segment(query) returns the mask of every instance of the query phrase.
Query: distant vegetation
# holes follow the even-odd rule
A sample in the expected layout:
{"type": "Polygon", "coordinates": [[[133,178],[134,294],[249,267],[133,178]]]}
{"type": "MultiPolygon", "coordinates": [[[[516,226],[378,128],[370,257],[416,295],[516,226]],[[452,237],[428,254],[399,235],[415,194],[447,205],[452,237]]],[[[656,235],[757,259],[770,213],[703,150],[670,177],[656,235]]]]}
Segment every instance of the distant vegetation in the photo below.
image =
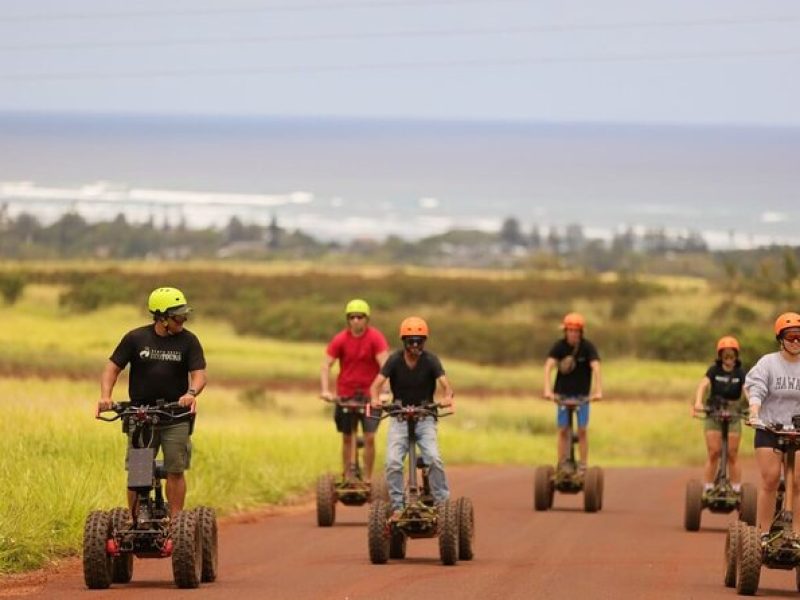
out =
{"type": "Polygon", "coordinates": [[[431,321],[433,349],[445,356],[487,365],[516,365],[540,361],[559,334],[558,323],[565,312],[576,309],[586,314],[589,321],[588,336],[598,345],[603,357],[688,361],[707,360],[716,338],[731,333],[742,337],[746,363],[774,347],[769,325],[775,314],[793,306],[789,298],[794,288],[785,285],[774,288],[774,298],[763,299],[739,276],[711,282],[694,279],[649,278],[630,274],[612,277],[574,271],[542,272],[531,270],[476,272],[390,268],[371,271],[299,266],[294,273],[291,262],[276,270],[239,269],[234,263],[202,263],[147,263],[137,270],[114,265],[87,268],[74,263],[16,263],[0,273],[0,283],[26,281],[60,286],[60,304],[67,311],[85,312],[118,303],[143,308],[148,291],[165,283],[184,289],[201,318],[206,315],[228,321],[237,333],[285,340],[324,343],[344,324],[342,307],[350,297],[365,297],[374,307],[373,323],[394,340],[396,325],[408,314],[419,314],[431,321]]]}

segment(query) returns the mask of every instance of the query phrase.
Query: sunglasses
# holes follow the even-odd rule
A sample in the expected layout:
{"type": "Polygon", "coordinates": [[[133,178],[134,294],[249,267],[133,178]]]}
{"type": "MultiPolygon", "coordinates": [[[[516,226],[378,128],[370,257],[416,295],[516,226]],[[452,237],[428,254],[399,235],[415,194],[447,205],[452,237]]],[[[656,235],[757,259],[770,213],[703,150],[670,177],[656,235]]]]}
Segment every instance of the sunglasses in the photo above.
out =
{"type": "Polygon", "coordinates": [[[403,338],[403,343],[407,346],[416,345],[420,346],[424,344],[426,340],[426,336],[408,336],[403,338]]]}
{"type": "Polygon", "coordinates": [[[188,315],[169,315],[168,318],[176,323],[180,324],[183,323],[189,319],[188,315]]]}
{"type": "Polygon", "coordinates": [[[349,314],[351,315],[347,315],[348,320],[361,320],[366,319],[366,315],[362,314],[349,314]]]}
{"type": "Polygon", "coordinates": [[[728,359],[736,359],[737,355],[736,354],[732,352],[728,352],[728,353],[723,352],[720,356],[723,360],[728,359]]]}
{"type": "Polygon", "coordinates": [[[791,333],[793,334],[788,334],[782,337],[782,339],[786,341],[791,343],[795,343],[800,342],[800,333],[791,333]]]}

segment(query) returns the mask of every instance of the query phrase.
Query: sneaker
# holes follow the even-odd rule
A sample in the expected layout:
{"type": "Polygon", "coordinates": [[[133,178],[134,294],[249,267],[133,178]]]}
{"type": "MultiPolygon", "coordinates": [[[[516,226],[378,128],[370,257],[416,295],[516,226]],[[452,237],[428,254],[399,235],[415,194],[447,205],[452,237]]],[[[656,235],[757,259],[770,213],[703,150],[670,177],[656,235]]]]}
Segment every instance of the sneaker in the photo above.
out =
{"type": "Polygon", "coordinates": [[[770,539],[770,534],[766,532],[760,534],[760,545],[763,549],[767,546],[770,539]]]}
{"type": "Polygon", "coordinates": [[[585,473],[587,469],[587,464],[583,462],[579,462],[577,466],[578,473],[582,474],[586,474],[585,473]]]}
{"type": "Polygon", "coordinates": [[[395,509],[392,513],[389,518],[389,522],[394,523],[396,523],[400,521],[403,513],[403,509],[395,509]]]}

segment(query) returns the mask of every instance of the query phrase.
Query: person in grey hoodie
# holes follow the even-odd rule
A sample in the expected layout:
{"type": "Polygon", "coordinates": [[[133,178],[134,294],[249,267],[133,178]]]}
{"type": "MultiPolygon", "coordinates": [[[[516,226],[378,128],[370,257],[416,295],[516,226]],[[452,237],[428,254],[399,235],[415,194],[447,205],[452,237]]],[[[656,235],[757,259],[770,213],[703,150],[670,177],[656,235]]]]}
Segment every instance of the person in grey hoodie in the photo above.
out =
{"type": "MultiPolygon", "coordinates": [[[[774,326],[776,338],[780,345],[780,351],[764,355],[746,375],[745,388],[748,394],[750,410],[749,423],[754,426],[779,423],[785,426],[792,424],[792,417],[800,414],[800,314],[790,312],[779,315],[774,326]]],[[[778,450],[778,436],[771,432],[756,428],[755,436],[755,451],[756,461],[761,474],[761,483],[758,494],[758,514],[757,525],[762,534],[768,531],[772,521],[776,495],[780,480],[783,456],[778,450]]],[[[786,491],[793,494],[795,504],[800,500],[800,482],[796,477],[793,491],[786,491]]],[[[794,532],[800,534],[800,511],[796,511],[793,526],[794,532]]]]}

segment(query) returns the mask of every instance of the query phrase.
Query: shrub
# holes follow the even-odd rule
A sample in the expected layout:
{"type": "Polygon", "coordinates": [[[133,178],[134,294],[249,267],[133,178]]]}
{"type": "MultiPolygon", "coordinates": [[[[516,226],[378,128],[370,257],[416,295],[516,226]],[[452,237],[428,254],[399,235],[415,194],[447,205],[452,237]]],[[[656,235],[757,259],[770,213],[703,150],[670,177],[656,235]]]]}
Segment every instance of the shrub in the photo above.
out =
{"type": "Polygon", "coordinates": [[[19,298],[24,290],[26,284],[26,280],[24,276],[18,273],[5,273],[0,275],[0,296],[1,294],[4,302],[5,303],[10,305],[15,303],[19,298]]]}

